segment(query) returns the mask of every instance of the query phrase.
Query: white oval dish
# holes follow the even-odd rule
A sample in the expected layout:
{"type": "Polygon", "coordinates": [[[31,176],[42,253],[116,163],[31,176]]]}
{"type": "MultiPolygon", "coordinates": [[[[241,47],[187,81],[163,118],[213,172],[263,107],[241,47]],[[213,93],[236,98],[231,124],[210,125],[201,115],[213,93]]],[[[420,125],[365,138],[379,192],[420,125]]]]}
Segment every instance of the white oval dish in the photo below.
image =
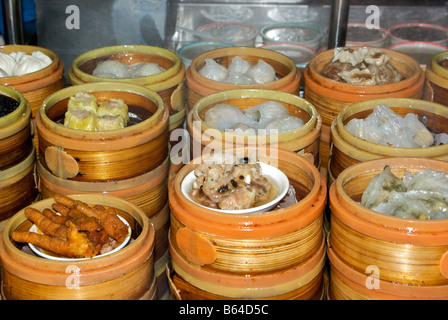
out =
{"type": "Polygon", "coordinates": [[[259,206],[247,209],[237,210],[226,210],[208,207],[198,203],[190,196],[190,192],[192,188],[192,185],[196,179],[193,169],[183,180],[181,186],[181,190],[185,197],[199,206],[215,211],[223,213],[234,214],[252,214],[263,213],[269,211],[275,207],[285,196],[288,190],[289,186],[289,181],[287,176],[280,170],[274,166],[264,163],[260,162],[262,173],[263,176],[268,177],[273,180],[276,184],[278,188],[278,195],[274,199],[269,202],[259,206]]]}

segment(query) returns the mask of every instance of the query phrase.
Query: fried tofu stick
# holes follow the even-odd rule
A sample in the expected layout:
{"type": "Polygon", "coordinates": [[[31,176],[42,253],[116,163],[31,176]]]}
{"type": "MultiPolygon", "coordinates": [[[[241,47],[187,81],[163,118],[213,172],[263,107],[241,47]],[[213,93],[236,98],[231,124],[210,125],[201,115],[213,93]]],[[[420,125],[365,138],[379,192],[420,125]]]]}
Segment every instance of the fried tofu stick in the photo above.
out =
{"type": "Polygon", "coordinates": [[[68,240],[66,241],[46,235],[41,235],[33,232],[23,231],[14,231],[12,234],[12,239],[17,242],[26,242],[59,255],[71,258],[81,257],[84,258],[92,258],[96,253],[96,251],[90,243],[85,234],[80,232],[71,223],[68,233],[68,240]]]}
{"type": "Polygon", "coordinates": [[[62,239],[66,239],[68,230],[66,226],[56,223],[49,219],[39,211],[30,207],[25,208],[25,216],[30,220],[45,234],[62,239]]]}

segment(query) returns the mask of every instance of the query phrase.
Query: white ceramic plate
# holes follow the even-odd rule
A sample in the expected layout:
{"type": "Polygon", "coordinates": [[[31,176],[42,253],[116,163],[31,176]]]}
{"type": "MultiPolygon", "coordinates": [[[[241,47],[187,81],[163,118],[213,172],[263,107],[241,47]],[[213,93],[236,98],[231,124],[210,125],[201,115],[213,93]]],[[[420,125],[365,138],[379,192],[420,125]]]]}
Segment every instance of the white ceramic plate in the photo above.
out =
{"type": "Polygon", "coordinates": [[[183,180],[181,186],[182,193],[190,200],[200,206],[211,210],[224,213],[235,214],[253,214],[266,212],[272,209],[281,201],[288,191],[289,183],[288,177],[279,169],[271,165],[264,163],[260,162],[261,169],[262,171],[262,175],[274,180],[277,185],[278,189],[278,195],[271,201],[263,205],[247,209],[239,210],[225,210],[208,207],[200,204],[195,201],[191,198],[190,193],[193,184],[196,178],[194,171],[190,172],[183,180]]]}

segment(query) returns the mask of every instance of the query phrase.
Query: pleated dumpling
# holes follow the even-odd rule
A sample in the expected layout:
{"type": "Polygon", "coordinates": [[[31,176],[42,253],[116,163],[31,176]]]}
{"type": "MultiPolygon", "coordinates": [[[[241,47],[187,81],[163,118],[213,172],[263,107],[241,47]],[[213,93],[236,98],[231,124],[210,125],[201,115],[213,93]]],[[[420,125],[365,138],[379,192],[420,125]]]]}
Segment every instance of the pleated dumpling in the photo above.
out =
{"type": "Polygon", "coordinates": [[[128,109],[128,107],[122,99],[118,99],[112,98],[108,100],[103,102],[99,105],[97,112],[97,115],[100,117],[108,115],[111,116],[117,116],[117,115],[122,117],[124,121],[124,125],[126,126],[129,120],[128,109]]]}
{"type": "Polygon", "coordinates": [[[96,130],[96,124],[97,120],[96,114],[84,109],[76,108],[72,108],[65,113],[64,124],[66,127],[79,130],[94,131],[96,130]]]}
{"type": "Polygon", "coordinates": [[[68,102],[67,106],[69,111],[75,109],[79,109],[91,112],[95,114],[96,114],[98,107],[97,99],[94,95],[89,93],[80,92],[72,96],[71,96],[68,102]]]}
{"type": "Polygon", "coordinates": [[[122,116],[118,115],[102,115],[104,116],[99,116],[97,117],[96,126],[96,131],[107,131],[121,129],[125,127],[126,126],[125,121],[122,116]]]}

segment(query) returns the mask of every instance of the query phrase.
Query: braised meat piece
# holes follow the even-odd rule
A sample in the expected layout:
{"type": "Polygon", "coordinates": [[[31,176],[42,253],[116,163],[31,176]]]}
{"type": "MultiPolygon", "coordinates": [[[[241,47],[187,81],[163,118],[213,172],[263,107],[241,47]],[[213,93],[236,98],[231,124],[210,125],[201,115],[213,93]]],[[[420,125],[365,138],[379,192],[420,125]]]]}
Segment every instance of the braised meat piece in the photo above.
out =
{"type": "Polygon", "coordinates": [[[271,189],[271,185],[267,178],[262,175],[261,167],[259,163],[252,164],[250,163],[244,163],[232,165],[210,164],[204,163],[195,168],[195,174],[197,178],[194,183],[190,195],[200,204],[210,207],[229,210],[238,210],[252,208],[257,202],[265,200],[268,196],[271,189]]]}

